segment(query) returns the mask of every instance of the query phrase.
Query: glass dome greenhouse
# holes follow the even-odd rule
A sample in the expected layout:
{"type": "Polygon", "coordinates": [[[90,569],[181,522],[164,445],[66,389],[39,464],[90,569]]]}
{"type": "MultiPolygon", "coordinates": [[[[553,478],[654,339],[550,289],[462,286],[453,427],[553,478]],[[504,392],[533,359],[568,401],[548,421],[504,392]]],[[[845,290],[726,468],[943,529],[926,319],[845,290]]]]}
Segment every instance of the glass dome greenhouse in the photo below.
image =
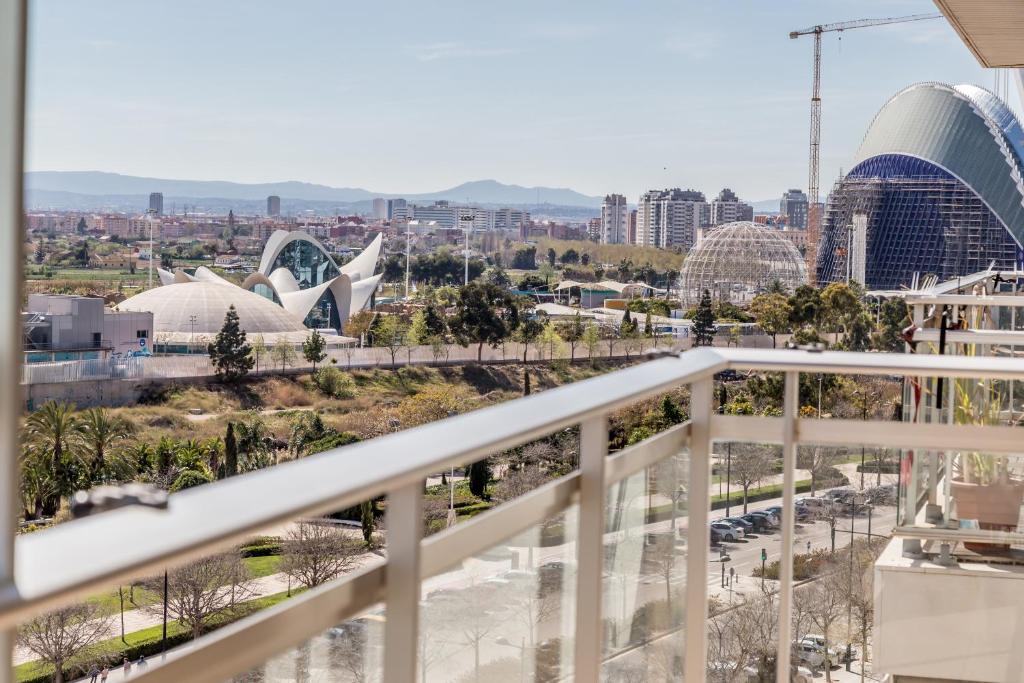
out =
{"type": "Polygon", "coordinates": [[[767,289],[777,280],[785,290],[790,291],[807,282],[807,271],[803,256],[793,243],[784,237],[778,230],[748,222],[736,222],[722,225],[707,232],[701,241],[691,249],[684,262],[681,273],[680,288],[684,307],[696,305],[704,289],[709,290],[713,300],[740,303],[746,302],[767,289]]]}

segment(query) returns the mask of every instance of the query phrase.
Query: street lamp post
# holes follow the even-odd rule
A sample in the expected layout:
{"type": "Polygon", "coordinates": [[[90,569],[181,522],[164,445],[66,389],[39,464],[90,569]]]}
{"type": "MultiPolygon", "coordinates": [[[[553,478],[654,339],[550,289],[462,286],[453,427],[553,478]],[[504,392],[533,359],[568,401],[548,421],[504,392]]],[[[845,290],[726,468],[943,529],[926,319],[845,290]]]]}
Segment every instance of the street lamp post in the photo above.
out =
{"type": "Polygon", "coordinates": [[[472,229],[472,224],[474,220],[474,216],[468,214],[460,217],[460,223],[462,223],[464,227],[462,228],[465,232],[464,265],[464,285],[468,285],[469,279],[469,240],[470,232],[472,229]]]}
{"type": "Polygon", "coordinates": [[[409,298],[410,278],[411,243],[411,237],[414,233],[408,230],[405,232],[406,240],[406,262],[405,285],[405,299],[407,302],[409,298]]]}
{"type": "Polygon", "coordinates": [[[193,314],[189,316],[190,326],[189,353],[191,354],[193,349],[194,335],[194,330],[197,320],[197,314],[193,314]]]}
{"type": "Polygon", "coordinates": [[[167,634],[168,612],[168,571],[165,569],[163,585],[163,612],[162,635],[162,653],[166,653],[167,645],[167,634]]]}

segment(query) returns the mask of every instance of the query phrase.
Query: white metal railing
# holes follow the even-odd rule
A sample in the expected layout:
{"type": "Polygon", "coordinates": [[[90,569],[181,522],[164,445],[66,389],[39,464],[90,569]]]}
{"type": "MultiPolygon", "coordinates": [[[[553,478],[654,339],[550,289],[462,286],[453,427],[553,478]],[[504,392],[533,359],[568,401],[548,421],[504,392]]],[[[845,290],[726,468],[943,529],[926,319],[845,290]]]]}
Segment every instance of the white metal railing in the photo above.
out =
{"type": "MultiPolygon", "coordinates": [[[[198,639],[193,647],[140,675],[138,681],[220,681],[245,671],[378,602],[386,602],[384,680],[411,683],[415,673],[419,602],[422,581],[578,503],[575,656],[575,680],[596,681],[600,667],[601,579],[605,497],[609,486],[687,447],[689,451],[686,599],[685,673],[688,681],[705,679],[709,486],[709,447],[715,439],[783,444],[784,510],[793,508],[797,446],[804,444],[884,445],[939,449],[964,445],[996,451],[1016,450],[1019,440],[1009,427],[959,427],[941,424],[875,423],[867,430],[862,421],[799,419],[797,390],[800,373],[1024,379],[1024,366],[1013,359],[705,348],[650,362],[557,389],[173,495],[168,510],[121,509],[17,538],[14,581],[0,589],[0,629],[10,630],[26,617],[68,602],[117,581],[151,573],[227,546],[262,529],[300,517],[341,509],[380,495],[388,495],[388,559],[198,639]],[[579,470],[442,533],[421,540],[422,482],[427,476],[575,425],[581,426],[579,470]],[[607,458],[607,418],[612,411],[684,384],[691,388],[691,420],[607,458]],[[725,369],[785,372],[784,413],[781,418],[712,415],[712,376],[725,369]]],[[[790,632],[792,554],[782,553],[780,575],[779,633],[790,632]]],[[[777,657],[780,682],[789,679],[789,639],[780,636],[777,657]]],[[[792,515],[783,516],[782,548],[793,547],[792,515]]]]}

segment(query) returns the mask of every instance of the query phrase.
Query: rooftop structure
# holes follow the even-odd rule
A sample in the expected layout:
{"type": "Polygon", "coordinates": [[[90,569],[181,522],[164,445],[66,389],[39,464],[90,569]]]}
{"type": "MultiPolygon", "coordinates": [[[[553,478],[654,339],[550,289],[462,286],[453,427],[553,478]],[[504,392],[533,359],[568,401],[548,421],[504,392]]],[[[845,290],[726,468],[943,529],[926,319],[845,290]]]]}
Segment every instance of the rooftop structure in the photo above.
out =
{"type": "Polygon", "coordinates": [[[777,280],[787,292],[806,282],[807,274],[803,259],[798,249],[777,230],[748,222],[735,222],[708,231],[689,253],[683,264],[680,283],[681,294],[684,305],[691,306],[697,303],[706,288],[716,300],[738,302],[749,300],[758,293],[766,290],[777,280]]]}
{"type": "Polygon", "coordinates": [[[128,354],[147,353],[154,338],[153,314],[149,312],[135,312],[117,311],[106,308],[103,298],[69,295],[30,294],[23,318],[25,360],[29,362],[99,358],[108,354],[128,354]]]}
{"type": "Polygon", "coordinates": [[[1024,164],[1024,132],[1015,116],[999,98],[977,86],[924,83],[906,88],[886,103],[873,121],[858,152],[853,169],[834,187],[828,203],[817,261],[818,280],[824,283],[845,280],[849,275],[855,212],[867,214],[866,283],[871,288],[894,288],[908,285],[917,277],[930,273],[944,279],[979,271],[994,263],[996,268],[1012,269],[1021,257],[1024,238],[1024,164]]]}

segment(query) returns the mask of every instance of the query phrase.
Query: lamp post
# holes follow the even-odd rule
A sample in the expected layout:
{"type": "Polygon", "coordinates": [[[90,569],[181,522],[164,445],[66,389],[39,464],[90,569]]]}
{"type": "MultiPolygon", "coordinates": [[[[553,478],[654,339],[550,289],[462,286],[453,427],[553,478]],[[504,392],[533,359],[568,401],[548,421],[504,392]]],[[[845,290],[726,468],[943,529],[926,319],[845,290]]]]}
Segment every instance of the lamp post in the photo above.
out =
{"type": "Polygon", "coordinates": [[[763,547],[761,550],[761,554],[762,572],[761,576],[762,580],[762,591],[764,591],[765,585],[765,576],[767,553],[763,547]]]}
{"type": "Polygon", "coordinates": [[[167,634],[168,612],[168,571],[165,569],[163,585],[163,612],[162,635],[162,647],[161,652],[166,654],[167,644],[167,634]]]}
{"type": "Polygon", "coordinates": [[[190,355],[193,349],[194,335],[194,330],[197,320],[197,315],[193,314],[189,316],[190,326],[189,351],[190,355]]]}
{"type": "Polygon", "coordinates": [[[411,243],[411,237],[414,233],[408,229],[405,233],[406,239],[406,262],[405,285],[405,299],[407,302],[409,298],[410,278],[411,243]]]}
{"type": "Polygon", "coordinates": [[[469,239],[470,233],[474,219],[473,215],[468,214],[460,217],[459,219],[465,234],[464,263],[464,285],[468,285],[469,277],[469,239]]]}

